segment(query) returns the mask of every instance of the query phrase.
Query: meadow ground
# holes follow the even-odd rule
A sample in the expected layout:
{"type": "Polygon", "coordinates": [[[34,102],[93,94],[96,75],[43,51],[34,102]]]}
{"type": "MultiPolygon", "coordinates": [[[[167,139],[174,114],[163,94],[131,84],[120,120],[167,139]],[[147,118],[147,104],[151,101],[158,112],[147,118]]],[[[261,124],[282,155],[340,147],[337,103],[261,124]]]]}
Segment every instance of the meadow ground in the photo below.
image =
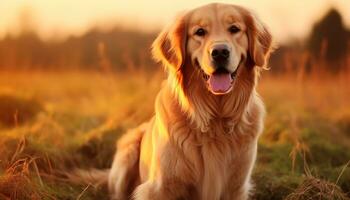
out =
{"type": "MultiPolygon", "coordinates": [[[[129,128],[136,126],[141,122],[148,119],[153,113],[153,102],[164,76],[162,72],[146,73],[138,71],[120,74],[105,74],[93,72],[17,72],[4,72],[0,72],[0,200],[17,199],[109,199],[104,187],[95,187],[91,185],[76,185],[69,183],[61,173],[76,168],[106,168],[110,166],[115,149],[115,141],[129,128]]],[[[265,129],[259,143],[258,157],[253,176],[255,184],[254,199],[302,199],[349,199],[350,195],[350,75],[333,76],[321,75],[305,76],[301,74],[277,75],[271,76],[268,72],[263,74],[258,89],[267,107],[267,113],[265,129]]]]}

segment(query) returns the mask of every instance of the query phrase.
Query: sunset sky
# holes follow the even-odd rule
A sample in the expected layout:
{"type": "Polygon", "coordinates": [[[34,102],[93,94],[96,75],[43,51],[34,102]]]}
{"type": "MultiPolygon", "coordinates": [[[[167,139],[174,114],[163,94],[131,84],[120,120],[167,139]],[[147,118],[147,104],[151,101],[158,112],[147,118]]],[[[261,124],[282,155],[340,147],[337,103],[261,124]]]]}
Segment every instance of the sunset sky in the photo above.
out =
{"type": "MultiPolygon", "coordinates": [[[[159,29],[171,20],[180,11],[215,1],[205,0],[178,0],[174,1],[160,0],[101,0],[97,1],[89,0],[0,0],[0,38],[9,32],[13,34],[18,33],[20,25],[24,22],[34,25],[42,38],[63,37],[71,34],[76,35],[83,34],[89,27],[96,26],[107,28],[113,25],[117,24],[150,31],[159,29]],[[24,19],[20,24],[21,18],[24,19]]],[[[311,28],[313,22],[319,20],[326,11],[332,6],[338,8],[342,14],[346,25],[350,28],[350,12],[345,12],[350,10],[350,0],[253,0],[226,0],[217,2],[233,3],[245,6],[255,11],[260,17],[270,28],[275,37],[279,41],[284,41],[294,38],[301,38],[307,35],[311,28]]]]}

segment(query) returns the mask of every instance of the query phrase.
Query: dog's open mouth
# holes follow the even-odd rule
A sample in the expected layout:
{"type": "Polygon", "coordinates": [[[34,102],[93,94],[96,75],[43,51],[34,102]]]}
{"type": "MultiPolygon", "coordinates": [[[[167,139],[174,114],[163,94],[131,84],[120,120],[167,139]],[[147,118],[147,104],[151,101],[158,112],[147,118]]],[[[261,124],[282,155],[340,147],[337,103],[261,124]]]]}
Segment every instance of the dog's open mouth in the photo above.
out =
{"type": "Polygon", "coordinates": [[[209,75],[207,74],[200,68],[203,77],[207,84],[208,89],[214,94],[217,95],[221,95],[226,94],[230,92],[233,86],[233,84],[237,74],[238,68],[232,73],[231,73],[227,70],[225,68],[221,68],[213,73],[209,75]]]}
{"type": "Polygon", "coordinates": [[[232,88],[234,77],[235,79],[235,74],[233,73],[229,73],[228,71],[224,70],[216,72],[208,76],[210,77],[207,79],[208,88],[212,93],[217,94],[225,94],[229,92],[232,88]]]}

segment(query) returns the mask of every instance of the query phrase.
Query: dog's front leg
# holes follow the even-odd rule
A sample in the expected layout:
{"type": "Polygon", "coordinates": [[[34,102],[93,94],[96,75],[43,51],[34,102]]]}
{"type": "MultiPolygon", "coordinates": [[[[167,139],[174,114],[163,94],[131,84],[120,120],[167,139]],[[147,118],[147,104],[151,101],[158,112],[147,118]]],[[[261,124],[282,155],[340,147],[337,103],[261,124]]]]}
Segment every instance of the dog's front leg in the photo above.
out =
{"type": "Polygon", "coordinates": [[[165,186],[159,184],[158,185],[156,181],[148,181],[142,184],[137,187],[134,193],[134,200],[166,200],[164,199],[170,200],[177,199],[170,193],[166,192],[165,186]]]}
{"type": "Polygon", "coordinates": [[[161,182],[153,181],[148,181],[138,186],[134,192],[133,196],[133,200],[193,200],[198,199],[197,194],[194,189],[193,187],[186,186],[186,184],[177,182],[159,184],[161,182]]]}

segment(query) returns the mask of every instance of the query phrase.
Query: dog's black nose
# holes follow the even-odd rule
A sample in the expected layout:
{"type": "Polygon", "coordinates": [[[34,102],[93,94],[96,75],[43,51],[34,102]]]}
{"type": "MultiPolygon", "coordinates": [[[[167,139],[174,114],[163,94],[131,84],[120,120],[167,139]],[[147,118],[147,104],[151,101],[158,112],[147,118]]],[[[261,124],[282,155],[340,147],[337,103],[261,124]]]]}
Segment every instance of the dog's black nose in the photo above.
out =
{"type": "Polygon", "coordinates": [[[230,51],[227,45],[223,44],[218,44],[213,46],[210,52],[210,54],[214,62],[218,64],[222,65],[226,64],[228,60],[230,55],[230,51]]]}

